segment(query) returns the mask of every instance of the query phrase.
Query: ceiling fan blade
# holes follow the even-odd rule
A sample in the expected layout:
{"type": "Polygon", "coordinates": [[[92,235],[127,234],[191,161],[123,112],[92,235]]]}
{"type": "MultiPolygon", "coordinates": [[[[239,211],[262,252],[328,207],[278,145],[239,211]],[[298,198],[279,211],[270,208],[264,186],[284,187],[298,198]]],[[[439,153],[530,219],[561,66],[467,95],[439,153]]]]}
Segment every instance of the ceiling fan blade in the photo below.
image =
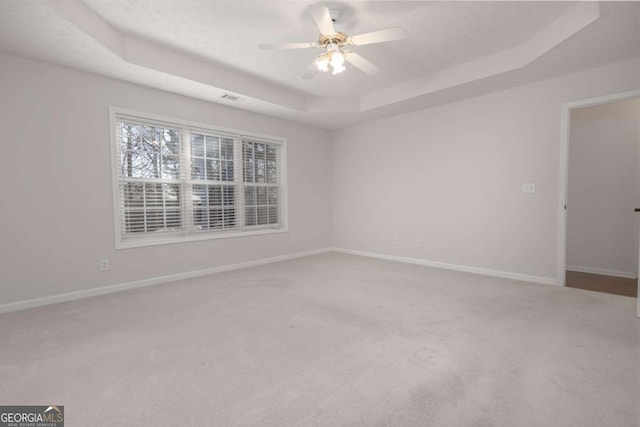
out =
{"type": "Polygon", "coordinates": [[[315,21],[322,35],[332,35],[336,33],[333,24],[330,14],[329,10],[327,7],[320,5],[309,5],[309,9],[311,14],[315,21]]]}
{"type": "Polygon", "coordinates": [[[377,74],[380,69],[375,65],[363,57],[356,53],[352,51],[345,51],[345,60],[347,61],[365,73],[371,75],[377,74]]]}
{"type": "Polygon", "coordinates": [[[406,30],[402,27],[395,27],[382,30],[356,35],[349,38],[349,43],[355,45],[364,45],[384,42],[403,39],[406,38],[407,34],[406,30]]]}
{"type": "Polygon", "coordinates": [[[291,49],[295,49],[314,48],[320,46],[316,43],[283,43],[279,44],[260,44],[258,48],[265,50],[276,50],[291,49]]]}
{"type": "Polygon", "coordinates": [[[316,64],[315,59],[310,65],[305,72],[302,77],[304,79],[310,79],[314,77],[318,74],[319,70],[316,64]]]}

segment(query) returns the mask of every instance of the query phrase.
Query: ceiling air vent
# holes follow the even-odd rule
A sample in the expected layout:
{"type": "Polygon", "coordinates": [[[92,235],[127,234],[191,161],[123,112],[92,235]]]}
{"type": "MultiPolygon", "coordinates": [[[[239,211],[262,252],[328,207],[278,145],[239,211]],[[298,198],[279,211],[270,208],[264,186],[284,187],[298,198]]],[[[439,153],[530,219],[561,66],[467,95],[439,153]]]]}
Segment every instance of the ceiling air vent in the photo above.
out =
{"type": "Polygon", "coordinates": [[[232,101],[236,101],[240,100],[240,97],[238,96],[226,93],[227,94],[222,95],[222,98],[225,99],[232,101]]]}

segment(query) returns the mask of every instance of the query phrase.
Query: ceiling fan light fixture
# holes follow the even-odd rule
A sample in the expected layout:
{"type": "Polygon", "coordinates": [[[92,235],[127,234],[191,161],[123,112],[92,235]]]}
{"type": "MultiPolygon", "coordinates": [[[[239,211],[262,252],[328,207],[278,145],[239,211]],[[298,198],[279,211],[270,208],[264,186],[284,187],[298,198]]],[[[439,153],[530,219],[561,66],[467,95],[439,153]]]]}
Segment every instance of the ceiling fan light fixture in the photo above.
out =
{"type": "Polygon", "coordinates": [[[318,69],[323,72],[327,72],[331,70],[333,75],[339,74],[345,70],[344,64],[345,62],[345,56],[337,43],[328,43],[326,46],[326,52],[316,57],[315,62],[318,69]]]}
{"type": "Polygon", "coordinates": [[[317,67],[319,71],[326,72],[330,71],[329,70],[330,60],[330,56],[327,54],[321,54],[316,58],[315,62],[317,67]]]}
{"type": "Polygon", "coordinates": [[[330,64],[332,68],[332,74],[335,75],[340,73],[345,70],[344,64],[345,60],[344,52],[338,50],[331,53],[331,57],[330,64]]]}
{"type": "Polygon", "coordinates": [[[340,51],[336,51],[331,53],[331,58],[330,63],[333,68],[340,67],[344,65],[345,60],[344,53],[340,51]]]}
{"type": "Polygon", "coordinates": [[[345,69],[344,65],[335,65],[337,66],[332,66],[333,71],[332,72],[333,75],[339,74],[343,72],[346,68],[345,69]]]}

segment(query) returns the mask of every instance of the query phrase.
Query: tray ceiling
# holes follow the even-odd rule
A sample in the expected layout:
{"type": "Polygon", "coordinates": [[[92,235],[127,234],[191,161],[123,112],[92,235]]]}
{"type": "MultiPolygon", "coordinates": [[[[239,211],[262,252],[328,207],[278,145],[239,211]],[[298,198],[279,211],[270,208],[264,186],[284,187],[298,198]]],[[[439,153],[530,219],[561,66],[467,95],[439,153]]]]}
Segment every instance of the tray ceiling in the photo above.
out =
{"type": "Polygon", "coordinates": [[[256,112],[277,116],[329,129],[339,128],[392,114],[396,114],[607,63],[640,56],[640,3],[632,2],[367,2],[319,2],[342,12],[335,29],[353,35],[402,25],[409,35],[405,40],[352,48],[380,67],[382,72],[371,77],[350,66],[342,75],[320,74],[310,81],[300,78],[320,50],[314,49],[267,51],[258,49],[259,43],[310,42],[317,39],[319,33],[304,1],[125,0],[43,1],[7,1],[0,3],[0,50],[256,112]],[[221,98],[226,92],[239,96],[238,102],[221,98]]]}

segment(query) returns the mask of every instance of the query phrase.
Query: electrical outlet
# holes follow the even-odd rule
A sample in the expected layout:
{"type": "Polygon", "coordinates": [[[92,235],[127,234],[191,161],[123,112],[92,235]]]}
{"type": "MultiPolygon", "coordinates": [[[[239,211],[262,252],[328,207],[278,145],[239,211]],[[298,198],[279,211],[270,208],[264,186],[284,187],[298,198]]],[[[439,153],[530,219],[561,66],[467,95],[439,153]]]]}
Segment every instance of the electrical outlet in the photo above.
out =
{"type": "Polygon", "coordinates": [[[400,243],[400,241],[398,237],[394,237],[392,242],[394,246],[395,245],[399,245],[400,243]]]}
{"type": "Polygon", "coordinates": [[[420,239],[416,239],[415,242],[415,247],[419,248],[422,247],[422,240],[420,239]]]}
{"type": "Polygon", "coordinates": [[[102,272],[109,270],[109,260],[105,258],[106,259],[101,259],[99,262],[99,267],[100,271],[104,271],[102,272]]]}
{"type": "Polygon", "coordinates": [[[295,239],[296,240],[294,235],[291,235],[289,238],[289,242],[291,243],[295,243],[295,239]]]}
{"type": "Polygon", "coordinates": [[[522,187],[522,193],[525,194],[532,194],[536,192],[535,185],[535,183],[524,183],[522,187]]]}

